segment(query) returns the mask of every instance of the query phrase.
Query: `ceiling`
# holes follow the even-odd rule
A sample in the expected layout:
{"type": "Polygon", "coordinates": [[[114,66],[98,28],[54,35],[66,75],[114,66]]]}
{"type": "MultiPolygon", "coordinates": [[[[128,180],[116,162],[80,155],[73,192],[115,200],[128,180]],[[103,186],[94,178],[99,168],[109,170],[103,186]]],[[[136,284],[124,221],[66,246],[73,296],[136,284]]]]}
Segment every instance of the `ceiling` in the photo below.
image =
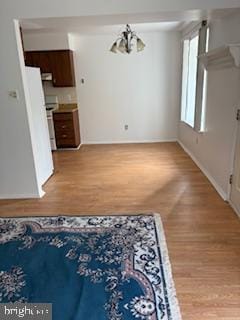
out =
{"type": "Polygon", "coordinates": [[[216,19],[239,12],[240,9],[221,9],[208,12],[202,10],[198,10],[171,12],[165,12],[154,14],[144,14],[125,15],[103,16],[75,17],[49,18],[29,19],[21,20],[20,23],[25,33],[64,33],[92,33],[94,34],[120,32],[124,25],[127,23],[131,24],[132,28],[139,32],[168,31],[180,31],[187,25],[193,21],[199,21],[205,19],[216,19]]]}
{"type": "MultiPolygon", "coordinates": [[[[42,27],[42,25],[34,25],[26,23],[22,25],[24,32],[29,33],[47,33],[52,32],[56,33],[60,32],[61,33],[65,32],[70,33],[96,34],[119,33],[124,27],[125,23],[120,25],[107,25],[103,26],[101,25],[97,26],[93,25],[85,25],[77,26],[70,24],[64,25],[64,27],[56,27],[52,28],[42,27]]],[[[139,32],[169,31],[178,30],[182,27],[182,22],[173,21],[171,22],[145,23],[133,24],[131,22],[131,27],[133,30],[135,29],[139,32]]]]}

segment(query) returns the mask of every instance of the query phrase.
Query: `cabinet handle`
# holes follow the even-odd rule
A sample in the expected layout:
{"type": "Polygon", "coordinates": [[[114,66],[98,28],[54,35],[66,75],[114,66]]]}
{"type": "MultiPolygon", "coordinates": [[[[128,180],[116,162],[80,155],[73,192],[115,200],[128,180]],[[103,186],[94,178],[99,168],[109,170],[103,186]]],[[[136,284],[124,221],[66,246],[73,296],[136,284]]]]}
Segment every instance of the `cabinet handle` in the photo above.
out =
{"type": "Polygon", "coordinates": [[[66,138],[68,136],[65,134],[61,136],[64,138],[66,138]]]}
{"type": "Polygon", "coordinates": [[[64,125],[61,125],[63,126],[60,128],[64,129],[68,126],[64,125]]]}

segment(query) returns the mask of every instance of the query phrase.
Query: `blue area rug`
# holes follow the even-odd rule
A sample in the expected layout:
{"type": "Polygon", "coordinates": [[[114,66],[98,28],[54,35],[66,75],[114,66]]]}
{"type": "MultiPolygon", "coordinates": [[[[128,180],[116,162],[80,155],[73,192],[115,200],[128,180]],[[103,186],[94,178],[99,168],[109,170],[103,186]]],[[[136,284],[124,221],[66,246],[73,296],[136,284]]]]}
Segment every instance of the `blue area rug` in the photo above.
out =
{"type": "Polygon", "coordinates": [[[52,217],[8,218],[0,218],[0,302],[16,302],[53,303],[53,320],[161,320],[177,320],[181,319],[172,278],[170,265],[164,235],[160,218],[156,215],[121,216],[92,216],[72,217],[68,216],[52,217]]]}

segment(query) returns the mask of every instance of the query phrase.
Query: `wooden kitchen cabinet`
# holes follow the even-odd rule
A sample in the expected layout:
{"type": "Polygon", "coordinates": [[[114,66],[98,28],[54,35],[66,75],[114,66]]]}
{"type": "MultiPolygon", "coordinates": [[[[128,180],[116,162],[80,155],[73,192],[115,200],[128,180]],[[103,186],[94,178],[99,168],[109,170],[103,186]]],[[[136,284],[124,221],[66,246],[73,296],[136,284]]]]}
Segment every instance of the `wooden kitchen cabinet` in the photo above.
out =
{"type": "Polygon", "coordinates": [[[80,144],[81,140],[80,139],[80,133],[79,122],[78,109],[74,109],[76,110],[64,111],[58,111],[53,113],[54,125],[55,131],[55,135],[57,148],[77,148],[80,144]]]}
{"type": "Polygon", "coordinates": [[[54,87],[71,87],[75,86],[75,75],[73,57],[73,51],[69,50],[53,50],[49,51],[29,51],[25,52],[25,63],[27,66],[38,67],[41,69],[41,73],[51,73],[53,78],[52,82],[54,87]]]}
{"type": "Polygon", "coordinates": [[[51,68],[53,76],[53,85],[57,87],[66,87],[71,86],[71,87],[75,86],[75,76],[73,58],[73,52],[70,50],[59,50],[57,51],[51,51],[49,57],[50,55],[50,60],[51,68]]]}
{"type": "Polygon", "coordinates": [[[25,52],[25,63],[27,66],[38,67],[40,68],[42,74],[43,73],[51,73],[50,56],[50,55],[48,51],[29,51],[25,52]]]}

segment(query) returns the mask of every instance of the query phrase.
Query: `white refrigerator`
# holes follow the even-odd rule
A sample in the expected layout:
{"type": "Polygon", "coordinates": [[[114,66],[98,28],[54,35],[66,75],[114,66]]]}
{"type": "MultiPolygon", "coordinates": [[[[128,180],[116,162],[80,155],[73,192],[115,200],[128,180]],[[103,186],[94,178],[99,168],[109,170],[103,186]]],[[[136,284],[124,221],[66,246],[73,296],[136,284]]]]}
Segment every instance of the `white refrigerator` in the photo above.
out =
{"type": "Polygon", "coordinates": [[[45,102],[42,84],[41,76],[39,68],[26,67],[26,72],[29,95],[30,104],[29,117],[30,127],[32,138],[33,150],[34,154],[37,180],[40,189],[53,173],[54,168],[50,142],[45,102]]]}

